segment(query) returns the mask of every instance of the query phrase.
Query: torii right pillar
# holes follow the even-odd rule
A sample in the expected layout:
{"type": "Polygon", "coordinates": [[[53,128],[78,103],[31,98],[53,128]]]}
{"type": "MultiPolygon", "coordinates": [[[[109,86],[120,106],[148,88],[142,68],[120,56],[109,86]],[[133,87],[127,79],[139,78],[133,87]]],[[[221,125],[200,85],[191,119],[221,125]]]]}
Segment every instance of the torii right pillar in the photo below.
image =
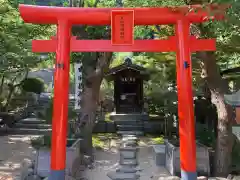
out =
{"type": "Polygon", "coordinates": [[[191,61],[190,38],[190,23],[186,19],[182,19],[177,21],[176,26],[176,33],[177,39],[178,49],[176,53],[177,61],[177,75],[178,97],[178,107],[179,125],[180,147],[181,171],[181,176],[183,180],[197,180],[196,159],[196,152],[195,129],[195,125],[193,104],[192,81],[192,65],[191,61]]]}

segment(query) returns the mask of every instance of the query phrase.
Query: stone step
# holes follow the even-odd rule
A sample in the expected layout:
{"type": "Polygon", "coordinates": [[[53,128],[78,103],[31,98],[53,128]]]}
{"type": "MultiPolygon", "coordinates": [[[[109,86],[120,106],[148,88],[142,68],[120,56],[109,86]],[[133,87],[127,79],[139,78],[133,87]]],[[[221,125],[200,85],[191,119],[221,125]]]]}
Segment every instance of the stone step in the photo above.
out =
{"type": "Polygon", "coordinates": [[[47,122],[45,120],[41,120],[36,118],[26,118],[28,119],[23,119],[17,122],[20,122],[18,123],[31,124],[43,124],[47,122]]]}
{"type": "Polygon", "coordinates": [[[9,128],[7,131],[8,134],[17,134],[26,135],[24,134],[29,135],[47,135],[51,134],[52,129],[36,129],[20,128],[9,128]]]}
{"type": "Polygon", "coordinates": [[[122,138],[123,136],[123,140],[130,139],[135,139],[136,141],[137,137],[133,135],[123,135],[122,138]]]}
{"type": "Polygon", "coordinates": [[[129,173],[136,173],[138,170],[136,168],[127,166],[122,166],[118,168],[117,167],[116,172],[129,173]]]}
{"type": "Polygon", "coordinates": [[[145,121],[149,119],[149,115],[147,114],[119,114],[111,113],[109,117],[111,120],[116,121],[127,121],[131,120],[136,121],[145,121]]]}
{"type": "Polygon", "coordinates": [[[49,124],[31,124],[20,122],[21,123],[17,123],[13,126],[16,128],[20,128],[35,129],[51,129],[51,125],[49,124]]]}
{"type": "Polygon", "coordinates": [[[121,165],[132,166],[130,167],[134,166],[137,166],[138,164],[138,163],[137,159],[128,159],[120,158],[119,164],[121,165]]]}
{"type": "Polygon", "coordinates": [[[131,173],[115,172],[111,172],[107,173],[107,175],[110,179],[115,180],[138,180],[140,176],[140,175],[135,174],[137,173],[131,173]]]}
{"type": "Polygon", "coordinates": [[[121,151],[120,154],[120,158],[127,159],[136,159],[137,157],[137,151],[121,151]]]}
{"type": "Polygon", "coordinates": [[[116,120],[114,121],[116,125],[139,125],[143,126],[143,122],[140,120],[132,120],[124,121],[120,120],[116,120]]]}
{"type": "Polygon", "coordinates": [[[123,147],[134,147],[138,145],[138,142],[135,140],[130,140],[126,141],[122,141],[121,144],[123,147]]]}
{"type": "Polygon", "coordinates": [[[117,130],[122,131],[139,131],[143,130],[143,126],[139,125],[117,125],[117,130]]]}
{"type": "Polygon", "coordinates": [[[132,151],[132,152],[134,151],[138,151],[138,147],[133,147],[127,146],[123,147],[125,146],[120,146],[119,149],[119,151],[132,151]]]}
{"type": "Polygon", "coordinates": [[[122,135],[133,135],[140,136],[144,135],[144,132],[142,131],[117,131],[117,134],[122,135]]]}

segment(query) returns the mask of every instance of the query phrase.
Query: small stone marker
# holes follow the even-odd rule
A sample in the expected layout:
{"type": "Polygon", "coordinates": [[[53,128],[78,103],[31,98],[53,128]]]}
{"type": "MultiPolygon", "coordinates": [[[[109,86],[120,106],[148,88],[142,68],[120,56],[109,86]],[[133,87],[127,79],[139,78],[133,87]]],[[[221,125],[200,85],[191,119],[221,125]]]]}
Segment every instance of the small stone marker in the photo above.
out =
{"type": "Polygon", "coordinates": [[[165,145],[163,144],[161,145],[153,145],[154,156],[155,160],[157,166],[165,166],[166,163],[165,162],[166,157],[165,152],[165,145]]]}

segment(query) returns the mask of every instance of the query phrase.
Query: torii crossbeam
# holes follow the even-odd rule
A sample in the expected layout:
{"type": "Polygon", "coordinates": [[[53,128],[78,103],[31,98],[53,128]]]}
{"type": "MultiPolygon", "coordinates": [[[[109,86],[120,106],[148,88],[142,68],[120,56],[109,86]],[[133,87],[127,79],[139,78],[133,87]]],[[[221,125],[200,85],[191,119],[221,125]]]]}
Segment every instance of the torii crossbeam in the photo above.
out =
{"type": "Polygon", "coordinates": [[[177,53],[177,74],[178,96],[179,131],[180,137],[180,151],[181,175],[183,180],[197,180],[196,163],[196,154],[195,127],[193,107],[192,78],[191,52],[202,51],[215,51],[215,40],[207,39],[198,39],[190,35],[190,23],[200,23],[212,19],[220,20],[224,18],[224,14],[210,15],[210,10],[225,10],[224,6],[211,5],[204,9],[201,5],[191,6],[160,8],[80,8],[52,7],[20,5],[20,13],[25,22],[39,24],[57,24],[57,37],[50,40],[34,40],[32,48],[34,52],[56,52],[56,69],[54,77],[54,103],[52,133],[51,168],[50,180],[65,180],[66,144],[67,129],[69,72],[70,52],[94,52],[98,51],[105,52],[138,52],[142,51],[155,52],[165,52],[172,51],[177,53]],[[133,31],[134,26],[139,25],[158,25],[160,24],[172,24],[176,25],[175,36],[165,40],[134,40],[133,31]],[[77,40],[76,37],[71,37],[71,26],[75,24],[88,25],[111,25],[111,40],[77,40]]]}

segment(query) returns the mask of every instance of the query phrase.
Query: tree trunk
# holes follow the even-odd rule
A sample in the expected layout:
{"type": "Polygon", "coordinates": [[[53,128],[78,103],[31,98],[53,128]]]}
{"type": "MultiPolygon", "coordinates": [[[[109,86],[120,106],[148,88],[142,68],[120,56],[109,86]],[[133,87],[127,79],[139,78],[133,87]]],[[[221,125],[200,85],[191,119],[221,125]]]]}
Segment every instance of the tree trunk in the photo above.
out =
{"type": "MultiPolygon", "coordinates": [[[[90,87],[88,87],[84,89],[83,100],[81,112],[80,121],[80,129],[83,140],[81,144],[81,153],[88,156],[92,157],[92,131],[95,121],[97,105],[97,101],[94,96],[96,95],[98,90],[96,88],[90,87]]],[[[102,77],[96,77],[96,78],[100,79],[102,77]]]]}
{"type": "Polygon", "coordinates": [[[0,86],[0,95],[2,95],[4,82],[5,78],[5,77],[6,76],[2,75],[0,86]]]}
{"type": "Polygon", "coordinates": [[[93,160],[92,151],[92,130],[94,126],[96,117],[96,111],[98,106],[99,100],[99,95],[101,83],[104,75],[104,70],[109,67],[111,61],[112,55],[112,53],[101,53],[102,55],[98,57],[96,70],[94,70],[94,67],[90,67],[87,74],[86,81],[82,98],[82,108],[80,113],[79,122],[80,129],[83,140],[81,146],[81,152],[82,154],[90,157],[91,161],[93,160]]]}
{"type": "Polygon", "coordinates": [[[8,107],[10,102],[15,89],[15,88],[11,83],[9,86],[9,92],[7,97],[6,102],[3,108],[3,109],[6,113],[8,111],[8,107]]]}
{"type": "Polygon", "coordinates": [[[199,53],[202,61],[202,76],[207,83],[209,88],[211,92],[211,99],[212,103],[216,106],[217,110],[218,118],[217,135],[217,139],[215,151],[215,155],[214,160],[215,158],[214,169],[214,175],[219,176],[225,177],[228,175],[231,165],[231,155],[233,142],[232,135],[232,128],[231,130],[233,119],[233,112],[231,107],[227,105],[224,101],[224,94],[228,92],[228,86],[221,77],[219,69],[216,62],[216,58],[214,53],[199,53]]]}
{"type": "MultiPolygon", "coordinates": [[[[89,68],[86,76],[86,81],[84,85],[84,91],[82,97],[82,103],[80,113],[78,119],[78,124],[83,141],[81,142],[80,152],[83,157],[86,155],[89,156],[91,161],[93,160],[92,151],[92,129],[93,129],[96,117],[96,112],[98,105],[100,88],[101,84],[104,74],[104,70],[108,69],[112,58],[112,53],[95,53],[95,58],[92,52],[89,58],[84,60],[88,62],[87,68],[83,63],[84,69],[89,68]],[[97,62],[96,66],[92,64],[90,66],[89,62],[97,62]]],[[[77,35],[84,39],[90,37],[84,26],[73,26],[72,31],[73,35],[77,35]]],[[[84,7],[85,4],[89,5],[87,2],[82,0],[77,4],[77,0],[70,0],[70,6],[79,7],[84,7]]],[[[103,39],[110,39],[110,31],[106,31],[102,38],[103,39]]],[[[96,0],[92,7],[96,7],[100,1],[96,0]]],[[[117,0],[117,6],[122,6],[118,4],[121,0],[117,0]]]]}

